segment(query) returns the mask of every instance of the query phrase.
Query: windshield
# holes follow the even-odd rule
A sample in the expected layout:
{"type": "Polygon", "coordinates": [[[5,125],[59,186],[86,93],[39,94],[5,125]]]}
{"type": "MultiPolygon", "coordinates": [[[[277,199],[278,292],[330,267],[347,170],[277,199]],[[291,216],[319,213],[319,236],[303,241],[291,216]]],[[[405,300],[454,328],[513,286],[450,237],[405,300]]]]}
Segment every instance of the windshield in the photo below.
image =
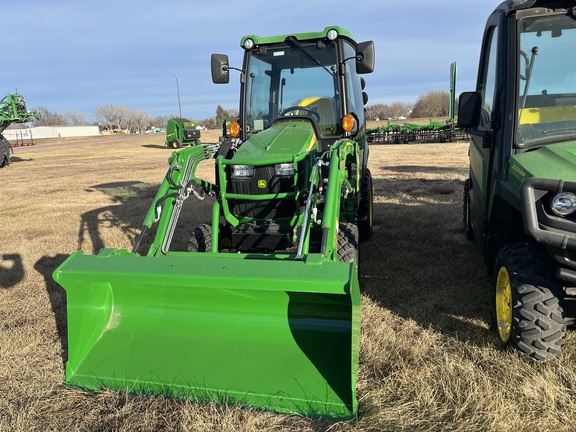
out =
{"type": "Polygon", "coordinates": [[[560,141],[576,138],[576,57],[572,54],[576,46],[576,21],[568,15],[554,15],[529,18],[520,21],[520,48],[518,60],[519,85],[518,94],[517,144],[521,147],[527,147],[554,141],[560,141]]]}
{"type": "Polygon", "coordinates": [[[268,46],[255,49],[249,53],[248,72],[246,76],[246,90],[245,99],[247,124],[252,132],[257,132],[267,128],[274,119],[285,116],[306,116],[312,119],[317,125],[321,135],[334,135],[339,133],[340,105],[338,101],[337,56],[336,44],[307,44],[294,43],[275,47],[268,46]]]}

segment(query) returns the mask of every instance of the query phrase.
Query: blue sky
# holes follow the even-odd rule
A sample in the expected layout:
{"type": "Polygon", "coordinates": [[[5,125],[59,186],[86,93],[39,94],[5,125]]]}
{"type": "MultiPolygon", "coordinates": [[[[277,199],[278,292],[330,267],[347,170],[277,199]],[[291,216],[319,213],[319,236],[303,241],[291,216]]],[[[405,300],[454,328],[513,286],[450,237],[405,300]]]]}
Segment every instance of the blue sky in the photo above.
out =
{"type": "Polygon", "coordinates": [[[4,3],[0,9],[3,33],[0,74],[0,97],[17,90],[26,98],[29,109],[43,105],[52,112],[82,111],[91,122],[94,108],[102,104],[126,105],[154,116],[179,114],[175,74],[178,78],[183,116],[201,119],[212,117],[219,103],[226,109],[238,109],[239,77],[233,72],[230,85],[214,85],[210,73],[210,54],[215,53],[229,54],[231,65],[241,67],[242,50],[239,45],[241,37],[249,33],[264,36],[321,30],[330,25],[346,27],[359,41],[374,40],[376,49],[376,70],[366,77],[369,103],[415,102],[420,95],[433,91],[449,91],[449,64],[456,60],[458,67],[457,93],[474,89],[481,38],[486,19],[500,1],[472,0],[456,3],[444,0],[421,1],[383,0],[281,2],[269,0],[234,1],[134,0],[21,0],[4,3]]]}

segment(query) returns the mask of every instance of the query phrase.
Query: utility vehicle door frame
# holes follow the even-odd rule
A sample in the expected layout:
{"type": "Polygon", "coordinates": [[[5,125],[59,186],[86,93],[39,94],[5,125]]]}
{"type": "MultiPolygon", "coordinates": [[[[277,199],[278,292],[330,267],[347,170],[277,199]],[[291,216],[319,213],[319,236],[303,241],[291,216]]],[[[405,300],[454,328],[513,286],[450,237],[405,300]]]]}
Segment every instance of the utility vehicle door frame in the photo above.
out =
{"type": "Polygon", "coordinates": [[[495,11],[489,19],[486,25],[483,38],[476,91],[481,95],[481,104],[480,121],[476,127],[468,130],[471,138],[469,151],[471,184],[470,189],[470,219],[478,246],[482,256],[486,257],[487,249],[487,229],[494,198],[498,168],[494,165],[499,163],[501,159],[498,143],[502,141],[501,119],[505,108],[505,82],[507,62],[505,45],[509,36],[505,31],[505,14],[501,11],[495,11]]]}

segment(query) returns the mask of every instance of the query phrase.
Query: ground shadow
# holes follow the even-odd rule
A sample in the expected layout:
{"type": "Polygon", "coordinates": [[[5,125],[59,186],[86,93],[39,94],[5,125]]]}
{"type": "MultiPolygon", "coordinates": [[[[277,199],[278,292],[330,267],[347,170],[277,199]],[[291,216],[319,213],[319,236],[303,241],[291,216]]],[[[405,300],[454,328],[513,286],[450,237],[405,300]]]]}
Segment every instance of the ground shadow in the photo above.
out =
{"type": "Polygon", "coordinates": [[[30,162],[34,160],[33,158],[23,158],[15,156],[12,156],[10,159],[10,164],[14,163],[25,162],[30,162]]]}
{"type": "Polygon", "coordinates": [[[163,145],[153,144],[146,144],[141,146],[145,148],[158,149],[164,149],[167,147],[163,145]]]}
{"type": "Polygon", "coordinates": [[[142,222],[156,193],[158,186],[138,181],[128,181],[99,184],[92,186],[85,191],[89,193],[103,193],[113,198],[113,204],[86,212],[81,215],[81,221],[78,234],[78,249],[83,249],[87,243],[91,243],[91,253],[96,254],[100,249],[111,246],[105,244],[101,234],[102,229],[118,228],[132,241],[138,236],[142,222]]]}
{"type": "Polygon", "coordinates": [[[22,258],[20,254],[15,253],[13,254],[4,254],[0,256],[0,289],[10,288],[24,279],[25,273],[22,258]]]}
{"type": "Polygon", "coordinates": [[[383,307],[402,317],[416,321],[423,328],[431,327],[456,339],[469,341],[475,344],[485,345],[489,333],[486,326],[479,326],[477,322],[489,323],[489,290],[490,282],[473,243],[467,241],[462,232],[462,180],[427,180],[421,184],[418,179],[374,179],[375,196],[382,196],[386,202],[376,202],[374,206],[374,238],[369,242],[362,244],[360,255],[361,265],[360,269],[363,292],[383,307]]]}
{"type": "Polygon", "coordinates": [[[53,272],[68,256],[63,254],[59,254],[53,257],[44,256],[35,263],[34,268],[44,277],[46,289],[50,300],[51,308],[55,318],[57,331],[60,341],[62,349],[62,356],[63,366],[64,368],[68,357],[67,330],[67,312],[66,295],[64,290],[60,285],[56,283],[52,277],[53,272]]]}

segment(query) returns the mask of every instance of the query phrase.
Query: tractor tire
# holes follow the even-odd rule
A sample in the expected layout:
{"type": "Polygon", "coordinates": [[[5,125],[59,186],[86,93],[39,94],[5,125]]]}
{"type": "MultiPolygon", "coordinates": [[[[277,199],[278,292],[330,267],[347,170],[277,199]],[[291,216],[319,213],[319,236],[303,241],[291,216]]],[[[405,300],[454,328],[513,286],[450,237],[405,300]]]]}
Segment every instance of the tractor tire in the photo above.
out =
{"type": "Polygon", "coordinates": [[[191,237],[188,244],[188,248],[187,248],[189,252],[210,252],[212,247],[212,226],[209,224],[202,224],[194,229],[193,235],[191,237]]]}
{"type": "Polygon", "coordinates": [[[9,142],[1,135],[0,136],[0,168],[2,168],[10,164],[10,154],[12,150],[12,148],[9,142]]]}
{"type": "Polygon", "coordinates": [[[358,228],[355,224],[349,223],[342,223],[339,227],[337,238],[337,253],[338,261],[346,263],[351,263],[358,258],[358,241],[359,235],[358,228]]]}
{"type": "Polygon", "coordinates": [[[373,183],[371,173],[369,169],[366,169],[365,177],[360,188],[360,200],[357,215],[358,228],[360,241],[367,241],[371,239],[373,235],[373,183]]]}
{"type": "Polygon", "coordinates": [[[548,362],[560,357],[561,348],[565,341],[566,323],[561,305],[560,291],[552,282],[554,273],[548,263],[549,258],[536,247],[525,243],[504,246],[499,252],[496,259],[493,284],[494,314],[493,324],[495,333],[499,338],[503,348],[514,348],[525,358],[537,362],[548,362]]]}
{"type": "Polygon", "coordinates": [[[464,183],[463,202],[463,231],[465,235],[468,240],[474,240],[474,234],[471,223],[470,214],[470,187],[471,181],[469,177],[464,183]]]}
{"type": "Polygon", "coordinates": [[[179,139],[175,139],[170,143],[170,147],[174,149],[182,148],[182,143],[179,139]]]}

